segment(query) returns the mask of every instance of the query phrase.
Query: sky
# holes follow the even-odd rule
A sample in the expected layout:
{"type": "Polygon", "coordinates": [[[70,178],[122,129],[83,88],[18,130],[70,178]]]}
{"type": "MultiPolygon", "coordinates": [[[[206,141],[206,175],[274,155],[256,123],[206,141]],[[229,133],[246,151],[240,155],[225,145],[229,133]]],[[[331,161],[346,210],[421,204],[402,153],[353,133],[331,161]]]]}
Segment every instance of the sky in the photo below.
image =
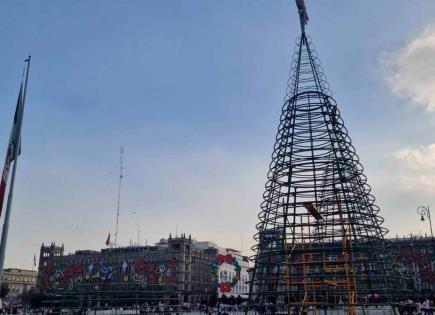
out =
{"type": "MultiPolygon", "coordinates": [[[[225,247],[240,248],[249,253],[265,182],[286,87],[291,58],[300,29],[295,4],[288,0],[142,0],[114,1],[110,0],[42,1],[5,0],[1,2],[0,19],[0,155],[5,154],[25,58],[31,52],[32,61],[22,137],[22,153],[19,160],[6,260],[6,267],[31,268],[34,254],[38,256],[41,243],[64,243],[66,252],[103,248],[108,234],[115,231],[120,146],[124,147],[125,176],[123,180],[119,232],[119,244],[138,241],[151,244],[168,235],[183,232],[199,240],[212,240],[225,247]]],[[[431,0],[340,0],[322,1],[306,0],[309,18],[307,32],[312,38],[335,98],[360,158],[391,237],[430,233],[428,222],[421,222],[415,210],[420,205],[435,205],[435,29],[435,2],[431,0]]]]}

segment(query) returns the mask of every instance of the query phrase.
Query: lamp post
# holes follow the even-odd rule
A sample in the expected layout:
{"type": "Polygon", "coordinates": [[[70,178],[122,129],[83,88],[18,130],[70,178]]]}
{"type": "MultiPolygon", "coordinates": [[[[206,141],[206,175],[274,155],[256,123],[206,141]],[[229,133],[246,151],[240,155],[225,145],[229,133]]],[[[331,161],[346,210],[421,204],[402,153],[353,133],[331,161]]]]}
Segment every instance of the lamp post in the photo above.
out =
{"type": "Polygon", "coordinates": [[[420,206],[417,208],[417,212],[421,217],[421,221],[424,222],[426,216],[428,220],[429,220],[431,236],[432,240],[433,240],[433,233],[431,219],[430,213],[429,206],[420,206]]]}
{"type": "Polygon", "coordinates": [[[417,212],[421,217],[421,221],[424,222],[426,216],[428,220],[429,220],[431,236],[432,250],[432,256],[435,255],[435,245],[434,241],[433,234],[432,226],[430,213],[429,206],[420,206],[417,208],[417,212]]]}

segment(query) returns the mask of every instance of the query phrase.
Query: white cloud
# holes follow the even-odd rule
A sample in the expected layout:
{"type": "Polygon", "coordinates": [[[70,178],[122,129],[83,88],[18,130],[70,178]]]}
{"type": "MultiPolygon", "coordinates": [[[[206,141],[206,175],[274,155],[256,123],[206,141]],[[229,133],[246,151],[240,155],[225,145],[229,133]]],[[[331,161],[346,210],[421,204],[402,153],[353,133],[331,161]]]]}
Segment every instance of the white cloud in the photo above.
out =
{"type": "Polygon", "coordinates": [[[429,193],[435,192],[435,175],[425,174],[417,174],[408,173],[399,175],[400,181],[402,188],[412,191],[419,191],[429,193]]]}
{"type": "Polygon", "coordinates": [[[411,168],[415,170],[426,170],[435,169],[435,143],[427,146],[422,146],[417,149],[403,149],[396,153],[396,157],[400,160],[404,162],[411,168]]]}
{"type": "Polygon", "coordinates": [[[393,92],[408,99],[415,104],[420,106],[424,106],[428,111],[435,111],[435,27],[425,29],[425,31],[396,52],[390,54],[385,58],[384,63],[386,67],[386,79],[390,86],[393,92]]]}
{"type": "Polygon", "coordinates": [[[399,176],[402,187],[408,190],[417,190],[427,192],[435,192],[435,143],[426,146],[422,146],[418,148],[409,149],[409,148],[398,151],[395,155],[396,158],[399,162],[399,176]]]}

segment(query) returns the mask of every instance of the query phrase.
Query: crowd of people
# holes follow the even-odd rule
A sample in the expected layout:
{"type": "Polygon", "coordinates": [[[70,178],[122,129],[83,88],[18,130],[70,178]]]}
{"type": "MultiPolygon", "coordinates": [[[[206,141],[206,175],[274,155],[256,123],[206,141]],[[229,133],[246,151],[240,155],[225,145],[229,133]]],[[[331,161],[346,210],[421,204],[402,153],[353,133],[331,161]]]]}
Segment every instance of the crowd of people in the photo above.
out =
{"type": "Polygon", "coordinates": [[[398,309],[400,314],[403,315],[432,315],[433,313],[433,303],[431,299],[430,298],[416,299],[414,300],[410,298],[404,300],[399,303],[398,309]]]}
{"type": "MultiPolygon", "coordinates": [[[[194,304],[186,303],[183,305],[171,305],[161,302],[156,303],[144,303],[140,305],[136,305],[111,307],[109,306],[93,308],[82,307],[78,308],[55,308],[45,307],[34,309],[23,307],[5,307],[0,310],[0,314],[14,314],[23,315],[27,314],[38,315],[62,314],[67,315],[105,315],[120,314],[127,315],[132,314],[159,315],[184,314],[188,313],[192,314],[215,315],[235,315],[244,314],[246,310],[246,303],[230,305],[219,302],[212,306],[207,304],[193,303],[194,304]]],[[[421,299],[413,298],[407,298],[396,305],[400,315],[434,315],[433,298],[425,298],[421,299]]],[[[268,302],[255,310],[255,314],[270,315],[289,313],[288,308],[282,310],[274,304],[268,302]]],[[[310,309],[301,310],[300,308],[291,308],[290,313],[293,315],[308,314],[310,309]]],[[[342,305],[337,305],[337,309],[341,309],[342,305]]]]}
{"type": "Polygon", "coordinates": [[[244,308],[240,305],[230,305],[219,303],[213,306],[210,306],[206,304],[193,304],[187,303],[181,306],[170,305],[162,302],[156,303],[144,303],[140,305],[136,305],[112,307],[108,306],[93,308],[82,307],[76,308],[63,308],[43,307],[34,309],[23,307],[3,308],[0,312],[0,314],[35,315],[48,315],[52,314],[75,315],[110,315],[114,314],[125,315],[145,314],[150,315],[165,315],[189,313],[193,314],[214,315],[233,315],[239,313],[240,315],[244,308]]]}

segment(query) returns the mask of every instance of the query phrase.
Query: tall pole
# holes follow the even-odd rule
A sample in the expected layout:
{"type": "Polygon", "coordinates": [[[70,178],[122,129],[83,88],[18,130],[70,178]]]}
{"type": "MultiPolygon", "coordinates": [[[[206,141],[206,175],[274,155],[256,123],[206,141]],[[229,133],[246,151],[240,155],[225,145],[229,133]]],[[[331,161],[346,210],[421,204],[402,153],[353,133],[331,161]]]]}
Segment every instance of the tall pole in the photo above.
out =
{"type": "Polygon", "coordinates": [[[417,208],[417,212],[420,216],[421,214],[421,221],[425,221],[424,217],[427,217],[429,221],[431,235],[432,249],[432,255],[435,255],[435,243],[434,239],[432,226],[430,212],[429,206],[420,206],[417,208]]]}
{"type": "Polygon", "coordinates": [[[421,214],[421,221],[423,221],[425,220],[424,217],[427,217],[429,221],[431,236],[432,240],[433,238],[433,232],[431,220],[430,211],[429,206],[420,206],[417,208],[417,212],[420,216],[421,214]]]}
{"type": "Polygon", "coordinates": [[[8,234],[10,217],[11,215],[11,208],[13,199],[13,195],[15,180],[18,157],[21,145],[21,133],[22,121],[24,112],[24,108],[26,96],[29,72],[31,56],[30,56],[25,60],[27,63],[27,68],[25,81],[24,92],[22,98],[22,106],[21,117],[19,117],[19,123],[17,126],[17,138],[16,140],[17,146],[14,150],[13,163],[14,163],[12,173],[7,202],[6,209],[5,217],[2,231],[0,247],[0,289],[1,289],[3,269],[4,268],[5,254],[8,234]]]}
{"type": "Polygon", "coordinates": [[[431,237],[433,241],[433,231],[432,226],[430,213],[429,206],[427,206],[427,216],[429,220],[430,227],[431,237]]]}
{"type": "Polygon", "coordinates": [[[118,244],[118,230],[119,222],[120,208],[121,190],[123,175],[124,166],[123,165],[123,156],[124,150],[122,146],[120,149],[120,171],[119,180],[118,191],[117,210],[116,219],[115,238],[115,246],[119,245],[118,244]]]}

